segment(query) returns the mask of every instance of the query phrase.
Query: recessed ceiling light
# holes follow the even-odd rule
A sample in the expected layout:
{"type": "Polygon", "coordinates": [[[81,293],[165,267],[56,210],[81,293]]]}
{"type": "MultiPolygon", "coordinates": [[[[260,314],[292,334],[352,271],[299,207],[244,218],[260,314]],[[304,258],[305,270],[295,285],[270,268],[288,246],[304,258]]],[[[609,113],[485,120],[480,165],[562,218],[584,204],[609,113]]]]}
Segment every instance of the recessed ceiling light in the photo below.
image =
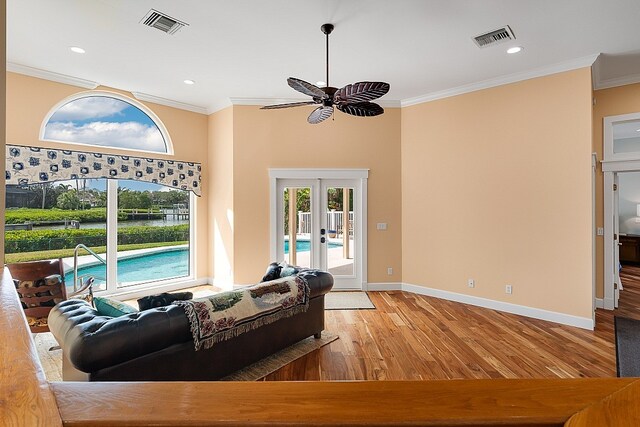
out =
{"type": "Polygon", "coordinates": [[[516,47],[512,47],[507,50],[507,53],[511,54],[521,52],[523,48],[519,46],[514,46],[516,47]]]}
{"type": "Polygon", "coordinates": [[[317,81],[316,84],[318,87],[322,87],[326,86],[326,82],[322,81],[317,81]]]}
{"type": "Polygon", "coordinates": [[[184,81],[185,84],[190,85],[196,84],[195,83],[195,81],[194,80],[186,79],[184,81]]]}
{"type": "Polygon", "coordinates": [[[636,132],[640,132],[640,129],[637,129],[636,132]]]}
{"type": "Polygon", "coordinates": [[[75,46],[71,46],[73,47],[70,47],[70,50],[75,53],[84,54],[85,52],[85,50],[83,48],[75,46]]]}

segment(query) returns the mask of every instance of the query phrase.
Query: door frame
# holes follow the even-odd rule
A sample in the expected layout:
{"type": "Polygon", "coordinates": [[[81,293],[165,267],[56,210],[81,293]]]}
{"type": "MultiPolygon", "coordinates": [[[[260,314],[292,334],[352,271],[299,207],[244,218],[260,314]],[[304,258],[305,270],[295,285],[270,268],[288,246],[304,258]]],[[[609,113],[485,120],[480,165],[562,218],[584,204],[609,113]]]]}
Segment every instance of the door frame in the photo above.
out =
{"type": "MultiPolygon", "coordinates": [[[[347,179],[355,181],[359,184],[355,191],[359,191],[361,196],[357,198],[358,202],[354,201],[356,213],[355,223],[357,228],[355,232],[359,232],[360,239],[354,243],[356,252],[359,256],[360,262],[354,264],[354,272],[356,276],[361,278],[359,289],[366,289],[367,279],[367,232],[368,228],[367,221],[367,185],[369,169],[328,169],[275,168],[269,168],[270,188],[270,257],[272,261],[277,259],[277,244],[279,225],[279,218],[277,210],[277,196],[278,180],[336,180],[347,179]]],[[[316,235],[320,235],[321,222],[316,221],[313,225],[316,235]]],[[[312,207],[314,209],[319,209],[320,203],[316,203],[316,208],[312,207]]]]}
{"type": "Polygon", "coordinates": [[[618,240],[614,240],[615,226],[619,219],[614,217],[615,203],[614,186],[616,173],[624,172],[640,172],[640,152],[615,154],[613,147],[613,125],[617,122],[636,120],[640,120],[640,113],[603,117],[603,143],[604,159],[601,161],[604,181],[603,189],[604,215],[604,279],[603,283],[604,289],[603,309],[613,310],[617,305],[615,284],[616,278],[615,252],[618,240]]]}

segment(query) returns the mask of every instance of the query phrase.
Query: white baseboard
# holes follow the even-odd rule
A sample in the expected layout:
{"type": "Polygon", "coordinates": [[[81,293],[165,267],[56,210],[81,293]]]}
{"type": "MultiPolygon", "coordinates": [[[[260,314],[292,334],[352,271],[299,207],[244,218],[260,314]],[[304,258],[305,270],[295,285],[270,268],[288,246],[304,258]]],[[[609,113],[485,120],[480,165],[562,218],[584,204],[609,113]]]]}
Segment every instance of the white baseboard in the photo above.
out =
{"type": "Polygon", "coordinates": [[[598,308],[604,309],[604,300],[600,298],[595,298],[595,307],[598,308]]]}
{"type": "Polygon", "coordinates": [[[594,328],[594,323],[592,318],[586,318],[530,307],[468,295],[410,284],[406,283],[368,283],[366,289],[368,291],[377,291],[398,290],[472,305],[543,320],[581,328],[591,330],[594,328]]]}
{"type": "Polygon", "coordinates": [[[384,282],[379,283],[367,283],[363,284],[363,290],[368,291],[385,291],[402,290],[402,283],[384,282]]]}

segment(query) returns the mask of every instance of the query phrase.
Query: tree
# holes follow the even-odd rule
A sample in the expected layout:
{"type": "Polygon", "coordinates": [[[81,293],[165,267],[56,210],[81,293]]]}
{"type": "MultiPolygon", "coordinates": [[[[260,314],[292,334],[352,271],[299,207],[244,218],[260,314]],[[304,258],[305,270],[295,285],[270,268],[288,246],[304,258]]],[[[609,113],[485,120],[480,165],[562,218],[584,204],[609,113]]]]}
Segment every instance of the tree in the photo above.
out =
{"type": "Polygon", "coordinates": [[[72,189],[63,193],[58,196],[57,201],[57,207],[64,210],[75,210],[79,209],[80,205],[80,200],[76,190],[72,189]]]}

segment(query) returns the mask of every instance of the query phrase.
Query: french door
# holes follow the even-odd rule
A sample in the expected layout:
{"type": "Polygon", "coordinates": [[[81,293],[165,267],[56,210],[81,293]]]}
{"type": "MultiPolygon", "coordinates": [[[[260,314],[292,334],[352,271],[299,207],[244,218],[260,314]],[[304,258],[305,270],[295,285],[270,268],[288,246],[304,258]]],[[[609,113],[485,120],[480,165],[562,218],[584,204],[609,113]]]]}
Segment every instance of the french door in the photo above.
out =
{"type": "Polygon", "coordinates": [[[321,173],[303,170],[271,170],[272,176],[272,259],[303,267],[313,268],[328,271],[334,276],[334,289],[362,289],[365,281],[365,267],[366,263],[364,225],[366,217],[363,212],[366,188],[366,178],[345,178],[345,170],[340,170],[332,176],[324,169],[321,173]],[[305,173],[309,175],[322,175],[314,178],[304,177],[305,173]]]}

